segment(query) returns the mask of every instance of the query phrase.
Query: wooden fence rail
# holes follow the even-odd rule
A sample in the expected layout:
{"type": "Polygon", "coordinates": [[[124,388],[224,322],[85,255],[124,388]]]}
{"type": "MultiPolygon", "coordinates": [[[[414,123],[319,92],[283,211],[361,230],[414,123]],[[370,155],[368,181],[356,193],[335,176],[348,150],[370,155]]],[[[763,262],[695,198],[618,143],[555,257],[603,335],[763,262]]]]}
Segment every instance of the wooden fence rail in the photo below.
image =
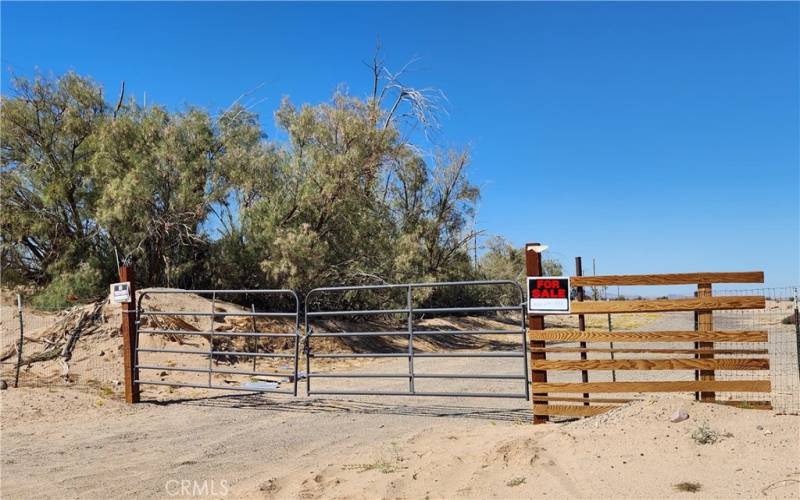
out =
{"type": "MultiPolygon", "coordinates": [[[[634,399],[626,397],[591,398],[591,394],[620,394],[656,392],[695,392],[702,401],[715,401],[717,392],[770,393],[771,387],[768,373],[760,380],[715,380],[715,372],[748,370],[763,373],[770,369],[767,344],[767,331],[720,331],[714,329],[713,310],[765,309],[764,296],[712,296],[712,285],[716,283],[764,283],[764,273],[758,272],[658,274],[601,276],[575,276],[570,278],[572,286],[698,285],[698,292],[694,298],[661,300],[571,301],[572,314],[602,314],[689,311],[697,312],[696,330],[686,331],[638,331],[615,332],[576,328],[545,329],[542,316],[529,316],[529,337],[531,360],[534,423],[546,422],[550,416],[576,417],[597,415],[634,399]],[[630,370],[651,370],[664,374],[664,380],[640,381],[590,382],[586,374],[595,371],[625,371],[630,370]],[[581,374],[582,383],[548,382],[548,373],[556,374],[570,371],[581,374]],[[765,343],[763,347],[717,349],[714,342],[739,343],[765,343]],[[668,372],[674,370],[695,371],[695,380],[668,380],[668,372]],[[586,345],[599,342],[629,342],[649,345],[609,348],[586,345]],[[547,354],[580,353],[581,359],[547,359],[547,354]],[[616,353],[636,353],[644,355],[641,359],[613,359],[616,353]],[[611,355],[612,359],[589,359],[590,354],[611,355]],[[692,356],[671,358],[652,357],[653,354],[692,356]],[[547,345],[553,342],[578,344],[570,347],[547,345]],[[678,348],[663,343],[690,343],[685,347],[678,348]],[[718,357],[731,355],[760,357],[718,357]]],[[[541,268],[540,255],[526,250],[528,276],[536,276],[541,268]]],[[[752,407],[769,408],[769,401],[755,401],[752,407]]]]}
{"type": "Polygon", "coordinates": [[[571,309],[573,313],[578,314],[640,313],[659,312],[702,311],[747,309],[762,309],[766,306],[764,296],[720,296],[718,297],[705,297],[665,300],[639,300],[571,302],[571,309]]]}
{"type": "Polygon", "coordinates": [[[575,286],[620,286],[643,285],[680,285],[734,283],[764,283],[764,274],[760,271],[754,272],[731,272],[697,273],[655,274],[633,275],[582,276],[571,277],[571,283],[575,286]]]}

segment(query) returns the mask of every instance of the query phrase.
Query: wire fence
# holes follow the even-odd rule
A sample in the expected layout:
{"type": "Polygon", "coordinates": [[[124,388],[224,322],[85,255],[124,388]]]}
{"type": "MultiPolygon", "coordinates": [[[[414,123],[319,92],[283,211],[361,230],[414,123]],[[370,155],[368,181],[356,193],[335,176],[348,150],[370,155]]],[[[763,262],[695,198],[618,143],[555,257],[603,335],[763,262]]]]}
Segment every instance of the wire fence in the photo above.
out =
{"type": "Polygon", "coordinates": [[[105,303],[79,304],[67,309],[49,309],[35,308],[21,301],[13,306],[4,304],[2,308],[2,326],[0,333],[0,378],[10,386],[29,387],[60,387],[69,386],[100,388],[108,396],[122,391],[123,372],[119,334],[119,321],[108,321],[105,303]]]}
{"type": "MultiPolygon", "coordinates": [[[[797,356],[800,351],[800,332],[798,302],[799,287],[783,287],[779,288],[760,288],[733,290],[715,290],[713,295],[762,295],[766,300],[766,308],[760,309],[726,310],[713,312],[714,330],[727,331],[767,331],[768,343],[748,342],[714,342],[714,349],[721,351],[741,351],[737,353],[719,354],[715,357],[728,359],[755,358],[769,358],[769,370],[718,370],[713,373],[716,380],[770,380],[771,393],[717,393],[717,401],[738,401],[754,408],[766,403],[779,413],[800,414],[800,361],[797,356]]],[[[685,312],[671,312],[643,316],[651,316],[644,325],[625,323],[627,315],[613,315],[608,318],[608,328],[616,332],[629,331],[682,331],[695,330],[697,326],[697,313],[685,312]]],[[[593,373],[593,379],[604,376],[616,381],[632,381],[647,377],[662,379],[664,372],[617,371],[609,374],[593,373]]],[[[693,380],[699,374],[694,371],[674,371],[670,372],[670,379],[693,380]]],[[[679,349],[693,346],[686,344],[677,343],[659,346],[679,349]]],[[[642,344],[614,343],[617,348],[642,347],[642,344]]],[[[618,358],[634,358],[641,355],[618,355],[618,358]]],[[[652,354],[648,357],[659,357],[652,354]]]]}
{"type": "MultiPolygon", "coordinates": [[[[766,300],[766,307],[762,310],[743,310],[721,311],[714,313],[714,329],[725,330],[763,330],[768,332],[768,355],[770,362],[769,374],[772,390],[770,397],[772,406],[777,412],[796,414],[800,413],[800,359],[798,355],[800,349],[800,311],[798,302],[800,287],[771,288],[730,290],[721,290],[714,294],[723,295],[763,295],[766,300]]],[[[724,371],[716,377],[723,380],[763,379],[765,374],[754,371],[724,371]]],[[[731,348],[748,349],[764,348],[764,344],[728,343],[718,343],[714,346],[721,349],[731,348]]],[[[753,398],[742,395],[741,399],[748,400],[753,398]]],[[[753,357],[746,355],[734,355],[733,357],[753,357]]],[[[763,399],[763,395],[755,399],[763,399]]]]}

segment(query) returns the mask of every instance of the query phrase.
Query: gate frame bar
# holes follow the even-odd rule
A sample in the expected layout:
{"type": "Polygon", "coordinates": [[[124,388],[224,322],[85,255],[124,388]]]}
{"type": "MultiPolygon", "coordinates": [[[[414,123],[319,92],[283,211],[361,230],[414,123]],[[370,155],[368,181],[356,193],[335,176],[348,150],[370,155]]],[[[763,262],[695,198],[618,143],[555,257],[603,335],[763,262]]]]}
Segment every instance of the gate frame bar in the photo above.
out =
{"type": "Polygon", "coordinates": [[[138,390],[139,385],[159,385],[279,394],[290,394],[297,397],[299,345],[303,337],[300,333],[300,302],[297,293],[290,289],[254,289],[250,290],[234,289],[204,290],[169,289],[155,289],[142,291],[137,303],[133,340],[134,365],[135,374],[133,384],[138,390]],[[289,390],[218,386],[213,384],[212,377],[214,373],[260,376],[288,376],[285,372],[233,372],[229,370],[214,370],[213,359],[218,355],[259,358],[294,358],[293,374],[288,375],[292,380],[293,388],[289,390]],[[232,294],[275,295],[289,295],[294,300],[295,312],[236,312],[232,313],[215,311],[217,296],[232,294]],[[254,322],[256,317],[294,317],[294,333],[228,332],[216,332],[214,322],[215,316],[252,317],[254,322]],[[256,352],[220,351],[214,350],[213,341],[214,337],[232,337],[255,338],[270,337],[294,337],[294,354],[256,352]],[[211,294],[211,312],[189,311],[145,311],[143,305],[144,299],[149,295],[156,294],[211,294]],[[180,334],[197,335],[207,335],[209,339],[209,347],[208,351],[143,348],[138,347],[139,334],[160,335],[180,334]],[[180,368],[151,365],[139,365],[138,352],[164,352],[208,356],[208,368],[180,368]],[[210,326],[208,331],[181,331],[153,328],[140,328],[142,316],[177,316],[210,317],[210,326]],[[139,370],[160,370],[164,371],[208,373],[208,385],[141,380],[138,374],[139,370]]]}
{"type": "Polygon", "coordinates": [[[305,325],[304,350],[306,358],[306,395],[382,395],[515,398],[530,400],[530,380],[526,323],[526,303],[523,289],[517,282],[510,280],[479,280],[475,281],[465,281],[323,287],[313,289],[305,295],[304,314],[305,325]],[[423,288],[483,285],[511,285],[518,292],[519,306],[423,308],[413,308],[413,290],[423,288]],[[522,339],[522,351],[475,353],[441,352],[437,353],[414,353],[413,348],[414,336],[441,335],[447,334],[497,334],[520,335],[522,339]],[[414,314],[443,313],[486,312],[491,311],[520,311],[520,326],[518,330],[418,331],[414,329],[414,314]],[[425,357],[519,357],[523,359],[524,373],[521,377],[510,374],[497,375],[475,374],[416,374],[413,359],[425,357]],[[406,289],[406,308],[397,309],[322,311],[308,311],[312,296],[332,292],[340,292],[370,290],[387,290],[406,289]],[[348,337],[353,336],[406,336],[408,340],[408,353],[340,353],[312,354],[310,342],[313,337],[348,337]],[[382,314],[407,314],[407,327],[405,331],[371,332],[326,332],[314,334],[309,320],[313,318],[339,316],[377,315],[382,314]],[[333,375],[327,373],[313,374],[311,361],[313,357],[322,358],[380,358],[384,357],[407,358],[409,362],[409,373],[344,373],[333,375]],[[416,391],[415,378],[503,379],[524,381],[525,393],[489,393],[416,391]],[[351,378],[409,378],[409,391],[362,391],[338,390],[312,391],[310,378],[348,378],[348,374],[351,378]]]}

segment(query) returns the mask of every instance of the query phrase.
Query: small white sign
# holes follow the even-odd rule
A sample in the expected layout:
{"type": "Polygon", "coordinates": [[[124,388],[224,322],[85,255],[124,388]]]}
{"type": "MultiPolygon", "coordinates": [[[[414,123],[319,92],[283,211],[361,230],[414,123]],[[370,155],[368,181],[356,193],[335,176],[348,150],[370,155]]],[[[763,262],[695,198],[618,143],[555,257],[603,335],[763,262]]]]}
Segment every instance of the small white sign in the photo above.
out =
{"type": "Polygon", "coordinates": [[[569,277],[559,276],[561,277],[528,277],[527,283],[528,293],[528,310],[529,314],[570,314],[570,282],[569,277]]]}
{"type": "Polygon", "coordinates": [[[130,282],[123,282],[119,283],[115,283],[110,286],[111,294],[111,301],[115,303],[126,303],[131,302],[130,291],[130,282]]]}

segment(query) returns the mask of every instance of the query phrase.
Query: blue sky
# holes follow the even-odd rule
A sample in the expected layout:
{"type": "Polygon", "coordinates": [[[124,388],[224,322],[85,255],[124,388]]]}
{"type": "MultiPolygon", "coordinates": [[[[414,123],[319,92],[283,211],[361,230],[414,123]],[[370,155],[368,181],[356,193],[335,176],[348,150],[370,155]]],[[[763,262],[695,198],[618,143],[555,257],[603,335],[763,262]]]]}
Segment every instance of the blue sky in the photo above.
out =
{"type": "Polygon", "coordinates": [[[473,154],[472,179],[484,189],[479,211],[479,227],[519,244],[542,240],[571,272],[574,255],[597,259],[598,274],[624,273],[765,270],[768,286],[800,284],[800,3],[468,3],[295,3],[55,4],[2,2],[2,93],[8,93],[9,68],[21,75],[73,70],[96,79],[114,96],[122,79],[132,94],[178,109],[190,103],[217,111],[260,83],[268,82],[253,98],[266,100],[256,107],[269,134],[274,132],[272,113],[285,94],[297,103],[326,101],[339,84],[348,83],[351,94],[364,95],[371,82],[366,66],[379,36],[388,66],[397,68],[413,57],[420,58],[408,82],[443,89],[449,100],[449,112],[437,141],[440,146],[470,145],[473,154]]]}

